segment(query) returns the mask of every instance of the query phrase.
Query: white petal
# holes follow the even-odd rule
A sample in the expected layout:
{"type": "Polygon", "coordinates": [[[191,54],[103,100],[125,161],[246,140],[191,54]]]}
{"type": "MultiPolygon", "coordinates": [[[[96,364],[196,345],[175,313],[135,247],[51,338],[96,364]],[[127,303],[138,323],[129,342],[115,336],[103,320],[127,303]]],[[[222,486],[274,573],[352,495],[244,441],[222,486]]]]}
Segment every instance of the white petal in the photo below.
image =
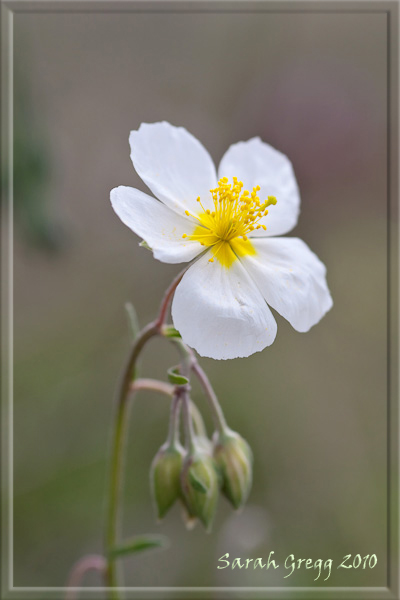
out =
{"type": "Polygon", "coordinates": [[[252,232],[252,236],[271,236],[280,235],[288,232],[296,225],[299,213],[300,203],[300,197],[298,187],[290,160],[283,154],[257,137],[245,142],[240,142],[231,146],[221,160],[218,173],[220,178],[226,176],[230,179],[235,176],[244,183],[244,189],[251,191],[254,186],[260,185],[261,189],[258,194],[261,201],[266,200],[270,195],[277,197],[277,205],[269,207],[269,214],[258,223],[266,225],[267,230],[260,229],[252,232]]]}
{"type": "Polygon", "coordinates": [[[139,236],[146,241],[153,251],[154,257],[163,262],[170,263],[177,263],[190,261],[205,249],[197,242],[181,238],[184,233],[189,234],[193,231],[194,226],[191,220],[176,213],[155,199],[134,188],[119,186],[111,191],[110,197],[113,208],[122,221],[126,225],[139,236]]]}
{"type": "Polygon", "coordinates": [[[152,124],[142,123],[139,130],[130,132],[131,158],[135,169],[141,178],[155,195],[172,209],[182,214],[186,210],[199,212],[199,206],[195,199],[200,196],[204,208],[210,208],[212,204],[210,189],[215,187],[217,183],[215,166],[208,152],[200,142],[183,127],[175,127],[166,122],[152,124]]]}
{"type": "Polygon", "coordinates": [[[209,263],[210,253],[206,253],[188,269],[176,290],[172,306],[172,314],[174,325],[186,343],[195,349],[200,355],[216,359],[228,359],[248,356],[272,344],[276,335],[276,321],[258,289],[237,259],[229,269],[223,267],[216,259],[213,263],[209,263]]]}
{"type": "Polygon", "coordinates": [[[303,241],[297,238],[261,238],[251,240],[257,253],[253,256],[247,255],[240,259],[253,278],[268,304],[288,320],[295,329],[302,332],[307,331],[321,319],[333,304],[325,278],[326,272],[325,266],[303,241]]]}

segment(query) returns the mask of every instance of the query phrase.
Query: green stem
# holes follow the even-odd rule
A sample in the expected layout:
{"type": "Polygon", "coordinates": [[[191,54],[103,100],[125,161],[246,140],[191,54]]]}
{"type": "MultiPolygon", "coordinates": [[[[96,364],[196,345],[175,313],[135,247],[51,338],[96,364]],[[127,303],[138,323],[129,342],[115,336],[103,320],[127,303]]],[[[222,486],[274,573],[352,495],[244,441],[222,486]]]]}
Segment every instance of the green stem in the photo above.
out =
{"type": "MultiPolygon", "coordinates": [[[[153,379],[141,378],[135,380],[131,387],[131,392],[146,391],[154,391],[167,396],[168,397],[173,397],[176,387],[169,383],[153,379]]],[[[192,419],[196,436],[205,436],[207,435],[203,419],[199,410],[192,400],[190,400],[190,412],[192,419]]]]}
{"type": "Polygon", "coordinates": [[[202,368],[195,359],[192,364],[192,368],[193,372],[197,377],[199,381],[202,386],[210,406],[213,417],[214,423],[217,429],[222,433],[228,429],[228,428],[222,409],[219,403],[216,395],[206,374],[202,368]]]}
{"type": "MultiPolygon", "coordinates": [[[[191,348],[184,343],[181,338],[175,337],[168,340],[177,347],[182,357],[182,361],[186,369],[188,368],[193,371],[202,387],[209,404],[216,429],[222,433],[228,429],[228,427],[223,412],[213,388],[206,374],[198,362],[194,353],[191,348]]],[[[164,335],[168,327],[164,327],[160,332],[164,335]]]]}
{"type": "Polygon", "coordinates": [[[186,390],[182,390],[181,394],[183,406],[183,410],[185,439],[185,443],[187,451],[191,454],[193,454],[195,449],[194,435],[192,419],[190,413],[190,401],[188,392],[186,390]]]}
{"type": "Polygon", "coordinates": [[[155,391],[168,396],[173,396],[175,388],[172,384],[165,382],[153,379],[147,379],[141,378],[135,380],[131,386],[131,391],[134,392],[140,391],[142,390],[155,391]]]}
{"type": "Polygon", "coordinates": [[[169,430],[168,434],[167,441],[169,448],[175,448],[179,440],[179,430],[180,406],[181,402],[179,393],[176,393],[173,397],[171,405],[170,417],[169,430]]]}
{"type": "Polygon", "coordinates": [[[137,336],[132,346],[117,389],[116,400],[116,410],[111,455],[109,494],[105,538],[106,555],[108,559],[106,573],[106,579],[110,592],[110,600],[119,600],[118,585],[118,576],[116,563],[110,556],[110,551],[117,545],[122,486],[123,462],[123,452],[128,420],[127,413],[129,405],[128,400],[133,383],[137,375],[136,368],[138,358],[147,341],[153,337],[161,334],[173,294],[188,267],[186,266],[175,278],[166,291],[160,307],[159,314],[156,320],[145,327],[137,336]]]}
{"type": "MultiPolygon", "coordinates": [[[[158,328],[152,322],[140,333],[132,347],[123,371],[116,398],[117,402],[111,460],[109,497],[106,532],[106,543],[107,555],[117,544],[119,516],[119,510],[122,488],[123,456],[123,448],[128,420],[126,417],[129,404],[128,399],[137,360],[141,351],[149,339],[158,334],[158,328]]],[[[108,587],[112,588],[109,595],[112,600],[117,600],[119,595],[116,589],[118,582],[118,576],[115,561],[109,558],[106,572],[108,587]]]]}

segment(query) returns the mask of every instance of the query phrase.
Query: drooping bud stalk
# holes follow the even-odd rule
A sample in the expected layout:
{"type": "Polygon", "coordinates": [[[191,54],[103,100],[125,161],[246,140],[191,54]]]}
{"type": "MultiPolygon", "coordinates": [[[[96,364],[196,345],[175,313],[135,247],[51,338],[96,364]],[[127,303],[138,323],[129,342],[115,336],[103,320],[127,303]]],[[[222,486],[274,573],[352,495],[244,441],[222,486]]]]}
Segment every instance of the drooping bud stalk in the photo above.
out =
{"type": "Polygon", "coordinates": [[[162,519],[177,499],[181,496],[180,475],[182,469],[185,452],[179,441],[179,414],[180,402],[179,395],[176,394],[172,400],[169,432],[167,441],[160,448],[152,462],[150,473],[150,477],[152,494],[157,513],[159,519],[162,519]]]}
{"type": "Polygon", "coordinates": [[[222,432],[215,432],[214,437],[214,458],[222,477],[222,492],[228,499],[236,509],[241,508],[247,501],[252,485],[252,467],[253,459],[252,452],[248,444],[238,433],[227,428],[222,432]]]}
{"type": "Polygon", "coordinates": [[[184,502],[190,517],[197,517],[209,532],[215,515],[219,492],[219,480],[218,475],[214,461],[211,455],[205,451],[204,446],[198,443],[196,436],[194,434],[192,420],[189,407],[190,400],[187,392],[183,397],[183,403],[186,445],[188,453],[185,459],[181,475],[181,486],[184,502]]]}

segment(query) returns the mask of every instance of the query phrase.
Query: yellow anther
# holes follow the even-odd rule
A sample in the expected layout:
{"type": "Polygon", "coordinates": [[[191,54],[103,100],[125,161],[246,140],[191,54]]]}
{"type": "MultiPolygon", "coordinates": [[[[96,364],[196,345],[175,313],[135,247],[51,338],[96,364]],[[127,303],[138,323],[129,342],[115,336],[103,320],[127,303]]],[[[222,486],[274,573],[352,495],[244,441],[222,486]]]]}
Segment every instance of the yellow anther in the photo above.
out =
{"type": "Polygon", "coordinates": [[[192,234],[183,234],[181,237],[196,241],[206,248],[212,248],[211,264],[216,259],[223,265],[229,267],[241,252],[251,254],[255,252],[248,235],[256,229],[266,229],[261,220],[268,214],[267,206],[276,203],[276,198],[271,196],[261,202],[257,194],[260,189],[259,185],[254,186],[251,192],[244,190],[244,184],[235,177],[229,181],[226,176],[219,179],[217,187],[210,190],[210,199],[214,207],[210,209],[205,207],[199,196],[197,200],[199,204],[199,212],[184,211],[186,215],[196,219],[198,223],[192,234]]]}

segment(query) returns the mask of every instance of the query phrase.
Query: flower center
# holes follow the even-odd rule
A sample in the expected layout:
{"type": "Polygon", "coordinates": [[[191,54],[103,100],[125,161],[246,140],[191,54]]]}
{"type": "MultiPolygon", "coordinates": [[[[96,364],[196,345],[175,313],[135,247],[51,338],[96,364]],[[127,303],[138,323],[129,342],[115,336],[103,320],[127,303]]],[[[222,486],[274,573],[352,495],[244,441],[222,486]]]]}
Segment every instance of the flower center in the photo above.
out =
{"type": "Polygon", "coordinates": [[[214,211],[203,208],[200,197],[196,198],[201,208],[197,216],[185,210],[187,215],[195,218],[199,223],[191,234],[183,234],[183,238],[199,241],[202,246],[212,247],[213,255],[208,261],[213,262],[216,257],[223,266],[229,267],[239,255],[256,253],[247,235],[256,229],[266,229],[265,225],[260,223],[261,219],[268,214],[268,206],[275,205],[277,201],[274,196],[268,196],[267,200],[261,202],[257,194],[261,186],[255,186],[251,193],[247,190],[243,190],[243,183],[233,176],[233,184],[228,183],[228,178],[224,177],[220,179],[216,188],[210,190],[214,205],[214,211]]]}

